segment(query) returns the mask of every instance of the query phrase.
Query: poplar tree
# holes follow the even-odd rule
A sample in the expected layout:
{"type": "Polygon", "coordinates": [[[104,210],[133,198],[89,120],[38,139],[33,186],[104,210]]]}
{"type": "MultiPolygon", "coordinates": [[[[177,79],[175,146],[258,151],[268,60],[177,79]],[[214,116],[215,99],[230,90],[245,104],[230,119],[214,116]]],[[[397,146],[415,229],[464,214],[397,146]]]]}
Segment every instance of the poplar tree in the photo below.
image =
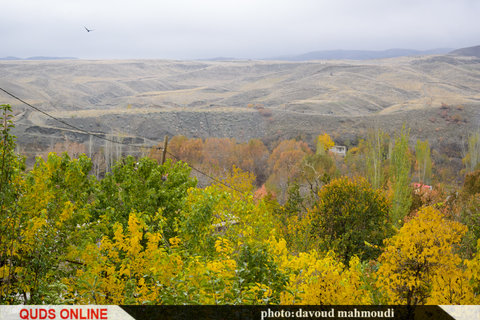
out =
{"type": "Polygon", "coordinates": [[[468,140],[468,151],[465,156],[463,160],[463,161],[465,165],[466,173],[472,172],[472,171],[476,170],[479,165],[480,161],[480,131],[478,131],[470,135],[470,136],[468,140]]]}
{"type": "Polygon", "coordinates": [[[389,135],[379,129],[374,131],[373,130],[369,131],[366,143],[366,155],[365,159],[366,163],[366,174],[369,181],[374,189],[378,189],[382,187],[385,181],[385,176],[384,172],[385,166],[385,161],[387,160],[388,152],[388,147],[387,143],[389,139],[389,135]]]}
{"type": "Polygon", "coordinates": [[[428,140],[423,141],[417,140],[415,151],[416,160],[418,177],[418,181],[426,184],[430,184],[431,180],[432,170],[432,164],[430,152],[430,148],[428,140]]]}
{"type": "Polygon", "coordinates": [[[407,130],[404,124],[399,136],[396,137],[392,155],[392,173],[393,193],[392,210],[391,215],[393,224],[397,227],[401,227],[403,219],[408,213],[412,201],[410,184],[411,180],[410,175],[411,169],[411,165],[409,157],[410,153],[408,145],[409,139],[409,129],[407,130]]]}

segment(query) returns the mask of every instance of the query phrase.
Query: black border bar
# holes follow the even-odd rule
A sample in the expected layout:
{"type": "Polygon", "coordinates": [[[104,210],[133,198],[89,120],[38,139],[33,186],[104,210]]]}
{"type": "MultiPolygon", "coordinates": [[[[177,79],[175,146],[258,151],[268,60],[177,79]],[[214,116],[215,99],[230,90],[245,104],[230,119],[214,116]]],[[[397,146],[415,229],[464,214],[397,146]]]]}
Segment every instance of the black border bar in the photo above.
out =
{"type": "Polygon", "coordinates": [[[140,320],[161,320],[166,319],[170,320],[191,319],[231,319],[262,320],[285,319],[295,320],[326,319],[342,320],[351,319],[373,319],[438,320],[448,320],[455,319],[438,306],[359,306],[341,305],[319,306],[303,306],[299,305],[291,306],[280,306],[276,305],[268,306],[231,306],[227,305],[217,306],[207,305],[195,306],[191,305],[181,306],[153,306],[124,305],[119,306],[134,318],[140,320]]]}

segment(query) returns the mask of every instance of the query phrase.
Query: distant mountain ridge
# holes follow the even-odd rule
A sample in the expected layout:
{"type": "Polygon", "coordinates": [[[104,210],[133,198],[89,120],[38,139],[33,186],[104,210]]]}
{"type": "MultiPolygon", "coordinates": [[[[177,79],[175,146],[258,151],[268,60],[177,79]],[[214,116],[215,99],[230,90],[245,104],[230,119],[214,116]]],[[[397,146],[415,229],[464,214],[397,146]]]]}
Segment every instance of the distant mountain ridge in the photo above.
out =
{"type": "MultiPolygon", "coordinates": [[[[439,55],[448,54],[480,57],[480,46],[457,49],[449,48],[438,48],[426,50],[420,50],[396,48],[378,51],[372,50],[332,50],[314,51],[297,55],[288,55],[256,59],[253,60],[263,60],[300,61],[327,60],[369,60],[391,58],[430,55],[439,55]]],[[[80,58],[74,57],[60,57],[38,56],[24,58],[9,56],[7,57],[0,57],[0,60],[77,60],[80,58]]],[[[206,61],[223,61],[246,60],[252,60],[249,58],[227,57],[220,56],[220,57],[193,59],[191,60],[206,61]]]]}
{"type": "Polygon", "coordinates": [[[4,57],[0,58],[0,60],[43,60],[76,60],[79,58],[73,57],[57,57],[39,56],[24,58],[22,58],[10,56],[6,57],[4,57]]]}
{"type": "Polygon", "coordinates": [[[458,49],[451,52],[450,53],[450,54],[464,56],[472,56],[480,58],[480,45],[478,46],[476,46],[458,49]]]}
{"type": "Polygon", "coordinates": [[[266,60],[277,60],[298,61],[321,60],[366,60],[392,58],[406,56],[435,55],[433,54],[446,54],[455,49],[449,48],[439,48],[427,50],[419,50],[395,48],[381,51],[363,50],[337,50],[315,51],[299,55],[283,56],[265,59],[266,60]]]}

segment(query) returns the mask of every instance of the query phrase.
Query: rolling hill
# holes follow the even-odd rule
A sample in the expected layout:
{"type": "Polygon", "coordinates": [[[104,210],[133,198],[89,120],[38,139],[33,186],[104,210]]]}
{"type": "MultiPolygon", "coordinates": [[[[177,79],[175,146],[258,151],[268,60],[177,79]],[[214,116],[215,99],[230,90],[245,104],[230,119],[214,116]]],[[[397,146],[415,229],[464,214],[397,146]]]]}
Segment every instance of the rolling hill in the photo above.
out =
{"type": "Polygon", "coordinates": [[[315,51],[297,55],[279,57],[270,59],[271,60],[303,61],[316,60],[363,60],[380,59],[415,56],[442,54],[446,54],[454,49],[448,48],[436,48],[438,49],[425,50],[399,49],[392,49],[376,51],[368,50],[337,50],[315,51]]]}
{"type": "MultiPolygon", "coordinates": [[[[480,97],[480,58],[452,55],[434,55],[361,61],[321,61],[299,62],[275,61],[176,61],[156,60],[108,61],[66,60],[42,61],[0,61],[0,87],[56,117],[84,130],[150,144],[161,141],[164,135],[185,135],[191,137],[234,137],[241,142],[256,137],[272,144],[278,138],[302,137],[309,142],[316,133],[328,132],[341,144],[350,144],[363,137],[369,128],[382,127],[393,133],[405,123],[412,128],[412,138],[429,139],[436,148],[448,150],[460,157],[462,140],[468,131],[478,126],[480,97]]],[[[47,149],[57,141],[66,140],[84,142],[91,138],[83,132],[74,130],[31,109],[7,95],[2,94],[1,103],[11,103],[14,109],[17,135],[22,150],[31,151],[47,149]]]]}
{"type": "Polygon", "coordinates": [[[475,57],[480,58],[480,46],[473,46],[475,47],[470,47],[458,49],[451,52],[451,54],[455,55],[464,56],[471,56],[475,57]]]}

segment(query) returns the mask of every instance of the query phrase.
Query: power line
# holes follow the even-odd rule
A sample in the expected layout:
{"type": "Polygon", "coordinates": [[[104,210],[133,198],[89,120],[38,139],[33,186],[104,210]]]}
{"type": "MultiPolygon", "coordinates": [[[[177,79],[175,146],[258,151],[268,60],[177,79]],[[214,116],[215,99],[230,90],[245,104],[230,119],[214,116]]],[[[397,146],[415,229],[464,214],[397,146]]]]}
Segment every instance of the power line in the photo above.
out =
{"type": "Polygon", "coordinates": [[[178,161],[182,161],[188,164],[192,169],[193,170],[199,173],[216,182],[241,194],[243,194],[243,192],[225,183],[220,180],[193,166],[189,164],[175,155],[171,153],[167,150],[166,153],[173,157],[174,159],[178,161]]]}
{"type": "MultiPolygon", "coordinates": [[[[127,146],[140,148],[144,148],[147,146],[143,146],[126,143],[122,141],[118,141],[104,137],[98,133],[90,132],[70,124],[65,121],[54,116],[34,106],[13,94],[4,89],[0,87],[0,90],[17,100],[35,110],[41,113],[54,120],[63,124],[68,127],[81,132],[95,137],[99,139],[118,144],[126,145],[127,146]]],[[[164,148],[153,146],[155,148],[160,149],[164,148]]],[[[100,134],[107,135],[105,132],[100,134]]],[[[153,147],[148,147],[151,148],[153,147]]]]}
{"type": "MultiPolygon", "coordinates": [[[[86,130],[79,128],[51,115],[48,113],[34,106],[13,94],[4,89],[0,87],[0,90],[17,100],[24,104],[41,113],[52,119],[65,125],[71,128],[84,133],[95,137],[99,139],[107,141],[118,144],[126,145],[131,147],[144,148],[147,146],[140,146],[126,143],[122,141],[116,141],[102,136],[97,133],[90,132],[86,130]]],[[[186,163],[195,171],[218,183],[239,193],[243,195],[243,192],[225,183],[218,179],[195,167],[189,164],[185,161],[181,159],[167,150],[164,151],[176,160],[181,161],[186,163]]],[[[163,150],[164,147],[152,146],[148,148],[155,148],[158,150],[163,150]]],[[[107,133],[101,133],[106,134],[107,133]]]]}

